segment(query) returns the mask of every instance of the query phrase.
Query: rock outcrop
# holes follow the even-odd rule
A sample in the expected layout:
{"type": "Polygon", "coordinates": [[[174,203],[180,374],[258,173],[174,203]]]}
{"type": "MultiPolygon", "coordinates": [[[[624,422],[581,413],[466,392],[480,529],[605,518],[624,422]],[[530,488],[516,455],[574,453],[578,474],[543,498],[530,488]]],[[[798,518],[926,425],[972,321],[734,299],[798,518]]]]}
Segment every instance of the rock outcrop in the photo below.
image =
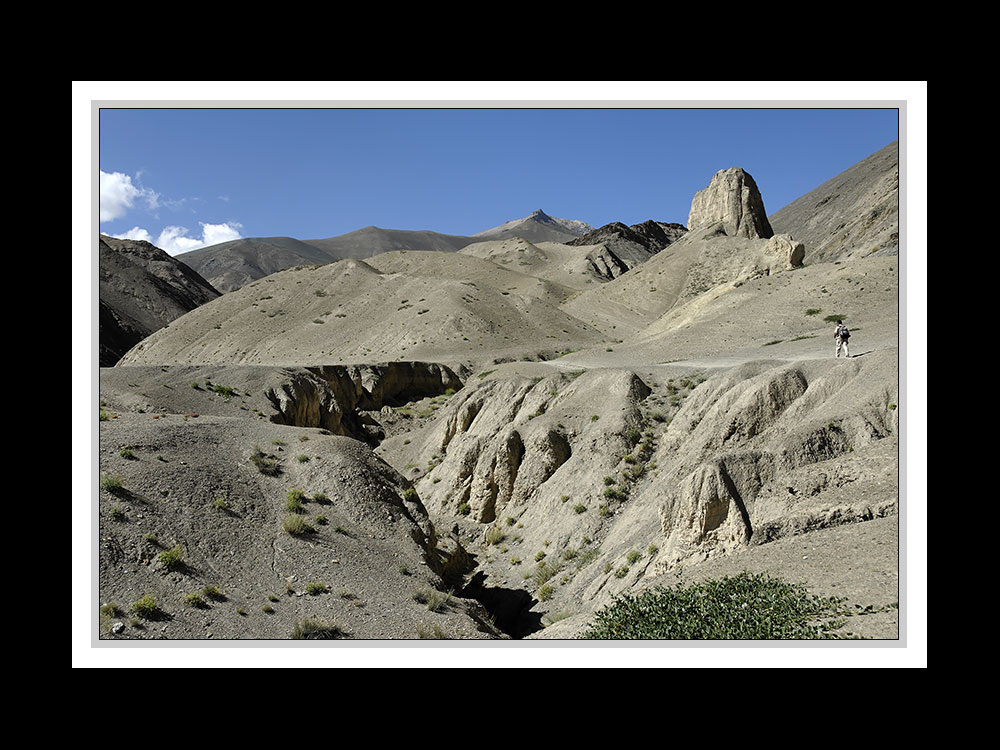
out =
{"type": "Polygon", "coordinates": [[[760,192],[753,178],[741,168],[736,167],[716,172],[708,187],[698,192],[693,199],[687,226],[690,231],[722,222],[727,235],[752,239],[769,239],[774,233],[768,220],[760,192]]]}

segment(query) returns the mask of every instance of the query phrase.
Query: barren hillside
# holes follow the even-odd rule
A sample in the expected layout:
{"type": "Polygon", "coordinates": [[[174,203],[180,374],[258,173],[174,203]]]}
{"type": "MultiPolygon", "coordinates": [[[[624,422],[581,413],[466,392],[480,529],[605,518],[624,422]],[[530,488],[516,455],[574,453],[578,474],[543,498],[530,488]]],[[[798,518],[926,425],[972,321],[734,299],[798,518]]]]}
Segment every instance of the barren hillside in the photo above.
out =
{"type": "Polygon", "coordinates": [[[806,263],[812,263],[864,257],[872,254],[895,255],[899,248],[899,145],[896,141],[776,212],[770,219],[775,231],[790,233],[807,245],[806,263]]]}
{"type": "MultiPolygon", "coordinates": [[[[116,367],[101,372],[100,523],[101,627],[104,638],[285,638],[304,634],[342,638],[575,639],[624,595],[744,571],[766,572],[842,600],[834,636],[898,639],[900,618],[898,526],[900,426],[898,258],[851,255],[830,262],[802,263],[811,250],[795,232],[771,231],[749,174],[726,168],[692,201],[692,229],[634,266],[603,273],[594,260],[615,255],[606,244],[578,245],[516,239],[479,241],[457,252],[397,252],[281,270],[200,306],[137,344],[116,367]],[[852,330],[850,357],[834,357],[833,320],[840,317],[852,330]],[[158,606],[149,616],[129,609],[147,592],[158,606]]],[[[853,202],[841,205],[844,226],[857,224],[853,202]]]]}

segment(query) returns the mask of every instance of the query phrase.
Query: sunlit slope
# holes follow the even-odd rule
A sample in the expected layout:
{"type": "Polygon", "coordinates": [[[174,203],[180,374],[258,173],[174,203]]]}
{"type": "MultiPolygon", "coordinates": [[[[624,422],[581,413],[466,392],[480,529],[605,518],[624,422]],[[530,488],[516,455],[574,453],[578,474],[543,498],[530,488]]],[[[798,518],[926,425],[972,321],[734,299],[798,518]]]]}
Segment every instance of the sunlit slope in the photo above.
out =
{"type": "Polygon", "coordinates": [[[346,260],[321,266],[294,268],[274,274],[200,307],[140,343],[123,358],[121,364],[214,363],[313,364],[418,359],[441,361],[463,361],[493,357],[526,356],[578,348],[602,341],[600,333],[540,299],[509,293],[474,282],[401,273],[381,273],[363,261],[346,260]]]}

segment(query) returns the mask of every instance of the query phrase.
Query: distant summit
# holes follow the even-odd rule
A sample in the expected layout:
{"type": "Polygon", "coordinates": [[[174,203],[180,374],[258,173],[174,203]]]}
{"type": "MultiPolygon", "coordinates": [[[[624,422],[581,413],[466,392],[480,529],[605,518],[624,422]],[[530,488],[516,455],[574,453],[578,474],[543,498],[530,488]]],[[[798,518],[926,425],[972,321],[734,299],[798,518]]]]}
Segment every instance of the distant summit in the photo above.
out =
{"type": "Polygon", "coordinates": [[[554,218],[539,209],[526,217],[509,221],[497,227],[472,235],[481,239],[505,239],[513,237],[520,237],[531,242],[547,241],[564,243],[595,230],[592,226],[583,221],[554,218]]]}

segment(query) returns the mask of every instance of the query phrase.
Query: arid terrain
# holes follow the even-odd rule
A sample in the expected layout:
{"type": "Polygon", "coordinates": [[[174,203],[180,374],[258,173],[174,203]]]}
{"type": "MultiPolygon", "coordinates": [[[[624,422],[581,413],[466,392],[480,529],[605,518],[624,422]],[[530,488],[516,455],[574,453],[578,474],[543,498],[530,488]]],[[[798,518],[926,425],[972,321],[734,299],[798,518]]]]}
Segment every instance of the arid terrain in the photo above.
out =
{"type": "MultiPolygon", "coordinates": [[[[726,165],[693,197],[690,216],[598,228],[538,212],[471,237],[369,229],[327,240],[248,239],[159,262],[157,288],[135,273],[130,296],[157,310],[191,277],[210,292],[148,324],[109,367],[102,353],[121,337],[104,328],[104,304],[121,321],[121,290],[102,298],[99,449],[99,630],[101,639],[578,639],[599,611],[626,595],[752,571],[802,584],[816,596],[837,597],[849,613],[834,631],[840,637],[892,640],[900,638],[900,457],[898,143],[894,143],[769,217],[751,175],[726,165]],[[835,357],[835,320],[850,328],[850,357],[835,357]]],[[[102,237],[101,264],[121,263],[122,242],[102,237]]]]}

